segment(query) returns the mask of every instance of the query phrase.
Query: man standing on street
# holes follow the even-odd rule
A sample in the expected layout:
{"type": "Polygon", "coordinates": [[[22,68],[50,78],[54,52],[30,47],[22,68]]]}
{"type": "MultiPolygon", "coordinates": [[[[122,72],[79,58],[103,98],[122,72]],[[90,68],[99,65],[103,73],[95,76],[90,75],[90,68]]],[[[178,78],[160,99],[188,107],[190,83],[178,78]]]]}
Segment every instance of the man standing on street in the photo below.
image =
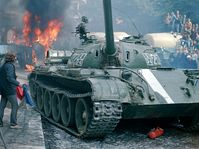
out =
{"type": "Polygon", "coordinates": [[[7,53],[5,56],[5,61],[0,70],[0,91],[1,95],[0,110],[0,124],[1,128],[3,126],[3,122],[4,110],[8,101],[11,103],[11,107],[10,122],[10,128],[19,128],[18,124],[17,123],[17,114],[18,106],[16,94],[16,85],[17,87],[20,83],[16,80],[16,75],[14,62],[16,61],[16,57],[15,54],[11,53],[7,53]]]}

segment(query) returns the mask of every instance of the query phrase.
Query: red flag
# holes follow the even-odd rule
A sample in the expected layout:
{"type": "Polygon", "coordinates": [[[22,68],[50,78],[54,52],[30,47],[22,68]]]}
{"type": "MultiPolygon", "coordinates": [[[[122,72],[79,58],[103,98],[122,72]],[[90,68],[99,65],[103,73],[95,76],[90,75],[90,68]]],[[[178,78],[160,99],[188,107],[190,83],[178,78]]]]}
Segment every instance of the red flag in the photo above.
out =
{"type": "Polygon", "coordinates": [[[22,100],[24,96],[23,89],[21,86],[17,86],[16,88],[17,98],[20,98],[18,99],[22,100]]]}

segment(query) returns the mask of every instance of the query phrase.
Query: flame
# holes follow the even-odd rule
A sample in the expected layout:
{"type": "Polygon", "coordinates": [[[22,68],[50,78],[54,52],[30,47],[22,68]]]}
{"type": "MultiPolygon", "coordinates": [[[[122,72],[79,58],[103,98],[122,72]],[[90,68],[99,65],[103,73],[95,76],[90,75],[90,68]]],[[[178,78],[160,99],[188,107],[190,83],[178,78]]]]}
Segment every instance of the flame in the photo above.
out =
{"type": "MultiPolygon", "coordinates": [[[[26,11],[23,16],[22,21],[23,19],[23,31],[22,29],[23,38],[17,38],[22,36],[16,36],[14,43],[15,42],[16,44],[20,44],[31,47],[35,42],[37,42],[44,46],[45,50],[45,57],[47,56],[47,52],[50,48],[52,45],[55,40],[56,42],[57,37],[63,26],[63,24],[60,20],[56,19],[51,20],[47,23],[47,27],[43,29],[39,28],[41,21],[39,16],[34,16],[28,11],[26,11]],[[35,28],[31,28],[31,24],[33,23],[37,25],[36,26],[35,28]],[[33,21],[35,22],[30,22],[33,21]]],[[[32,59],[33,65],[28,65],[24,66],[27,68],[25,70],[29,72],[31,72],[34,68],[34,66],[32,66],[37,63],[37,56],[33,48],[32,50],[32,59]]]]}
{"type": "Polygon", "coordinates": [[[46,28],[42,31],[39,26],[40,24],[40,17],[38,16],[34,16],[34,20],[38,26],[33,29],[31,27],[31,20],[32,14],[28,11],[26,11],[23,17],[23,39],[17,39],[16,38],[15,43],[19,44],[23,44],[27,46],[32,46],[33,43],[37,42],[44,46],[45,48],[45,57],[47,52],[53,43],[55,40],[56,42],[57,37],[63,26],[63,23],[57,19],[50,20],[48,23],[46,28]],[[30,38],[30,34],[33,32],[34,38],[33,36],[31,40],[30,38]]]}
{"type": "Polygon", "coordinates": [[[64,24],[57,19],[55,19],[50,21],[49,20],[47,28],[42,32],[40,29],[41,28],[35,28],[34,31],[35,37],[36,37],[34,42],[38,42],[45,47],[45,57],[46,55],[46,54],[49,49],[53,43],[55,41],[56,41],[58,35],[61,30],[61,29],[63,25],[64,24]]]}
{"type": "Polygon", "coordinates": [[[32,72],[34,70],[34,66],[32,65],[30,65],[26,64],[25,67],[25,71],[28,72],[32,72]]]}
{"type": "Polygon", "coordinates": [[[34,34],[35,34],[37,38],[41,35],[42,31],[41,32],[40,28],[35,28],[34,30],[34,34]]]}
{"type": "Polygon", "coordinates": [[[22,33],[23,31],[23,36],[25,44],[25,45],[30,46],[31,45],[29,36],[31,32],[31,13],[27,11],[26,11],[23,17],[23,19],[24,27],[22,33]]]}
{"type": "Polygon", "coordinates": [[[25,67],[25,71],[28,72],[32,72],[34,69],[35,68],[34,65],[36,65],[37,61],[37,59],[36,54],[34,49],[32,49],[32,62],[33,60],[32,64],[26,64],[25,67]]]}

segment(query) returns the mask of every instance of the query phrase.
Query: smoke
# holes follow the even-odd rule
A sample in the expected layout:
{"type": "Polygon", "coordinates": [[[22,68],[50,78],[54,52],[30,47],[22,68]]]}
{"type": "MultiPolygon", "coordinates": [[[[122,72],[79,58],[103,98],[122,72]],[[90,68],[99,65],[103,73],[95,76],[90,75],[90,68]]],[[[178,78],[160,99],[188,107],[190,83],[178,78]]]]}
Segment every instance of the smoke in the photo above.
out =
{"type": "MultiPolygon", "coordinates": [[[[76,36],[70,32],[75,31],[75,27],[80,23],[82,16],[88,16],[89,22],[87,28],[89,32],[95,32],[99,31],[104,32],[104,23],[103,4],[103,0],[8,0],[1,0],[0,11],[0,27],[10,28],[14,26],[22,32],[23,24],[22,19],[25,12],[27,10],[32,14],[31,23],[31,28],[38,27],[45,30],[48,22],[53,19],[59,19],[64,25],[59,35],[57,40],[54,44],[54,47],[58,49],[63,47],[67,49],[75,47],[77,42],[79,39],[74,37],[76,36]],[[35,17],[39,17],[39,21],[35,21],[35,17]]],[[[125,0],[125,4],[123,0],[112,0],[113,20],[114,27],[114,31],[124,31],[130,34],[138,34],[137,28],[141,34],[149,32],[159,31],[160,23],[160,18],[154,15],[153,11],[154,9],[154,4],[149,2],[151,0],[125,0]]]]}
{"type": "MultiPolygon", "coordinates": [[[[25,9],[29,11],[32,14],[33,20],[37,15],[40,19],[40,26],[41,28],[45,28],[48,22],[53,19],[58,19],[65,22],[66,23],[68,22],[63,20],[65,19],[65,11],[69,8],[70,4],[70,0],[26,0],[25,3],[25,9]]],[[[36,24],[32,24],[33,26],[36,24]]],[[[34,23],[33,21],[32,23],[34,23]]]]}
{"type": "Polygon", "coordinates": [[[58,49],[59,49],[67,45],[69,45],[69,38],[68,38],[72,31],[73,27],[73,25],[71,19],[71,13],[68,13],[68,9],[70,9],[70,5],[72,1],[73,0],[25,0],[25,9],[31,13],[32,14],[31,21],[31,28],[39,27],[42,31],[43,30],[47,27],[47,25],[50,20],[57,19],[62,22],[63,22],[63,26],[64,25],[60,33],[59,33],[57,41],[54,43],[54,47],[58,49]],[[36,17],[39,18],[39,21],[36,21],[35,19],[36,17]]]}
{"type": "Polygon", "coordinates": [[[22,25],[21,18],[22,18],[24,9],[22,0],[8,0],[10,1],[5,0],[1,0],[0,9],[0,25],[1,31],[3,28],[3,30],[13,27],[20,27],[22,25]]]}
{"type": "Polygon", "coordinates": [[[22,32],[24,24],[23,23],[23,17],[26,11],[28,11],[32,14],[31,17],[31,28],[39,27],[42,31],[43,30],[47,27],[48,22],[53,19],[57,19],[62,22],[63,22],[64,25],[60,34],[59,35],[59,40],[54,44],[61,45],[69,45],[64,43],[70,41],[65,37],[73,35],[71,33],[74,29],[73,20],[72,16],[73,16],[75,10],[72,10],[71,6],[70,5],[72,1],[73,0],[8,0],[0,0],[1,1],[0,10],[0,31],[1,35],[3,35],[5,39],[4,41],[6,41],[7,31],[13,27],[17,30],[17,34],[22,36],[22,32]]]}

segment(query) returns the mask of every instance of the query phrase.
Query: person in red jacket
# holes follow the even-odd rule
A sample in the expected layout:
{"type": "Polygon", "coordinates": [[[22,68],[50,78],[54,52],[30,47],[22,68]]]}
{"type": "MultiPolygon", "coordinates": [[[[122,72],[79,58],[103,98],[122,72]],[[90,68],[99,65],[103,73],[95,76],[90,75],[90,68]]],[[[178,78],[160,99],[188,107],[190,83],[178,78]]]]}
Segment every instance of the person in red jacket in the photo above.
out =
{"type": "Polygon", "coordinates": [[[16,94],[16,87],[20,85],[20,84],[16,79],[16,75],[14,61],[15,63],[16,58],[15,54],[11,53],[7,53],[5,56],[5,61],[3,65],[1,66],[0,75],[0,91],[2,98],[1,96],[0,109],[0,124],[1,128],[3,126],[3,122],[4,110],[8,101],[11,103],[11,107],[10,122],[10,128],[19,128],[18,124],[17,123],[17,114],[18,106],[16,94]]]}

